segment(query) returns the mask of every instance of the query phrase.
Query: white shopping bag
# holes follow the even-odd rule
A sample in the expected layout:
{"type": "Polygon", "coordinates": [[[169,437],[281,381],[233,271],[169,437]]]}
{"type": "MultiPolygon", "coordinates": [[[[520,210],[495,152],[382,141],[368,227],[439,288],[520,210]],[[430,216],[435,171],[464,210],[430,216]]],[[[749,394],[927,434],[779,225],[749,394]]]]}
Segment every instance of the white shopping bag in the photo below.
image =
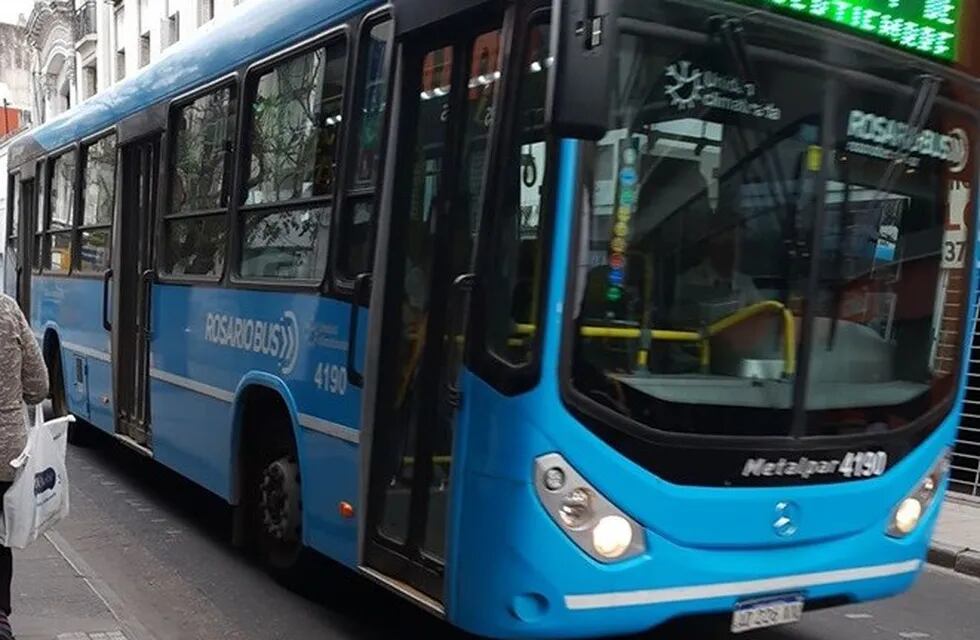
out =
{"type": "Polygon", "coordinates": [[[15,480],[3,498],[3,516],[0,520],[0,544],[9,547],[23,549],[67,515],[69,511],[69,488],[66,467],[67,439],[68,424],[76,419],[71,415],[44,422],[42,407],[36,406],[34,425],[29,431],[27,444],[22,454],[9,463],[17,470],[15,480]]]}

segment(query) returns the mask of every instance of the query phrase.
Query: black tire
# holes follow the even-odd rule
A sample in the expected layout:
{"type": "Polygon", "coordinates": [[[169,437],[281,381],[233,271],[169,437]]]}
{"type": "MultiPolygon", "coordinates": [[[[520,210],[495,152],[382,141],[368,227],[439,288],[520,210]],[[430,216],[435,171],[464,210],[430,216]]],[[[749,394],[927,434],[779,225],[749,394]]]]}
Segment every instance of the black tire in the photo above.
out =
{"type": "MultiPolygon", "coordinates": [[[[252,438],[250,442],[246,480],[246,533],[248,545],[266,569],[278,582],[292,589],[301,589],[308,580],[309,552],[303,544],[302,519],[301,479],[295,445],[287,427],[281,426],[270,436],[252,438]]],[[[256,430],[252,430],[252,435],[257,436],[256,430]]]]}

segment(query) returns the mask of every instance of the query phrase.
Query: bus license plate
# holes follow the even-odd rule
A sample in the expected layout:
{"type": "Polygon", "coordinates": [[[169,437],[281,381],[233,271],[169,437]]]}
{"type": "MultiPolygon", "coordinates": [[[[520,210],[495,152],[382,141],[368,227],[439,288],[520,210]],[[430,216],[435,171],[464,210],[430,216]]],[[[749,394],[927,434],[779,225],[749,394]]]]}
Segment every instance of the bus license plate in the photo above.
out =
{"type": "Polygon", "coordinates": [[[804,600],[802,596],[792,595],[749,601],[738,604],[733,614],[731,629],[731,633],[740,633],[763,628],[789,624],[799,622],[802,618],[804,600]]]}

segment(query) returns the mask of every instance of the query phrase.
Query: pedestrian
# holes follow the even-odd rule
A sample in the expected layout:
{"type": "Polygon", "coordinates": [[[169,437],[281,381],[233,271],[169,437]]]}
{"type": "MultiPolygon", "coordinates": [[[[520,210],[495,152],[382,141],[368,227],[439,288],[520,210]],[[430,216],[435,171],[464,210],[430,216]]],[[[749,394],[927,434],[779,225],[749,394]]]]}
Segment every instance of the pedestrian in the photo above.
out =
{"type": "MultiPolygon", "coordinates": [[[[7,463],[22,454],[27,442],[25,404],[38,405],[47,397],[49,389],[48,374],[39,346],[17,302],[7,295],[0,294],[0,495],[5,494],[15,479],[15,470],[7,463]]],[[[14,640],[9,620],[11,609],[11,584],[13,568],[12,549],[0,546],[0,640],[14,640]]]]}

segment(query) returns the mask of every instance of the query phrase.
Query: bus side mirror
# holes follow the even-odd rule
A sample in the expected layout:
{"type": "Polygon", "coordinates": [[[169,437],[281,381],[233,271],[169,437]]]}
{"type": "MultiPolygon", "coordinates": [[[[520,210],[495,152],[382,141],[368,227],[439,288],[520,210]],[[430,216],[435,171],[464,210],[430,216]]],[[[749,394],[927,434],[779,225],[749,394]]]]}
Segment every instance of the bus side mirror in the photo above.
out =
{"type": "Polygon", "coordinates": [[[554,49],[554,61],[549,79],[547,106],[548,126],[558,138],[574,138],[597,141],[604,137],[608,129],[613,93],[616,89],[615,62],[617,46],[619,0],[554,0],[552,12],[552,42],[557,43],[554,49]]]}

